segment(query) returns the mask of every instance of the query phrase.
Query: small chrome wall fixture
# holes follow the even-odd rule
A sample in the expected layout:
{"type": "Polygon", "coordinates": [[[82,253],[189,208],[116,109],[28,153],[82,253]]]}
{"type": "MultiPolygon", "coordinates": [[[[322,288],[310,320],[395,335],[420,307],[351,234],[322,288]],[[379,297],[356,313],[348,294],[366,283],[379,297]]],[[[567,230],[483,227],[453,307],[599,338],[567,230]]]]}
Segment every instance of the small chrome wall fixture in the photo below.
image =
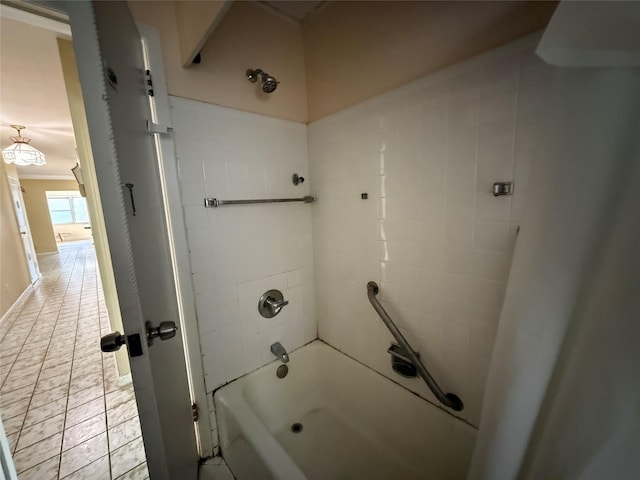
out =
{"type": "Polygon", "coordinates": [[[292,176],[292,183],[297,186],[297,185],[301,184],[305,181],[304,177],[300,176],[296,173],[295,172],[292,176]]]}
{"type": "MultiPolygon", "coordinates": [[[[392,343],[387,351],[391,356],[392,369],[405,378],[414,378],[418,376],[417,368],[408,356],[405,349],[397,343],[392,343]]],[[[420,359],[420,355],[418,352],[413,353],[420,359]]]]}
{"type": "Polygon", "coordinates": [[[275,91],[279,83],[276,79],[261,69],[247,69],[246,74],[247,78],[250,82],[255,83],[257,82],[258,78],[260,78],[261,88],[264,93],[271,93],[275,91]]]}
{"type": "Polygon", "coordinates": [[[261,315],[266,318],[271,318],[277,315],[281,311],[284,306],[288,305],[289,302],[285,300],[281,291],[273,289],[267,291],[260,297],[258,305],[258,310],[261,315]]]}
{"type": "Polygon", "coordinates": [[[496,182],[493,184],[493,188],[492,192],[494,196],[513,195],[514,186],[514,182],[496,182]]]}

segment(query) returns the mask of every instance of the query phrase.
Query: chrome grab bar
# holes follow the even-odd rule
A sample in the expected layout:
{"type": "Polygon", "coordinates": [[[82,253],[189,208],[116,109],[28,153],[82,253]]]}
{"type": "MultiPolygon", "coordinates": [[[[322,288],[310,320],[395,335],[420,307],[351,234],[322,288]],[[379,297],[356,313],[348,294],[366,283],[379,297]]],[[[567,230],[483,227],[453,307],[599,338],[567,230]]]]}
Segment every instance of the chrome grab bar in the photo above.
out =
{"type": "Polygon", "coordinates": [[[207,208],[213,208],[225,205],[235,205],[254,204],[277,203],[299,202],[310,203],[314,202],[316,200],[312,195],[299,198],[266,199],[240,200],[219,200],[215,198],[204,198],[204,206],[207,208]]]}
{"type": "Polygon", "coordinates": [[[461,411],[463,408],[463,402],[458,396],[452,393],[445,393],[438,385],[419,358],[418,358],[409,344],[376,297],[379,291],[378,285],[375,282],[371,281],[367,283],[367,292],[368,298],[373,307],[400,346],[404,349],[410,360],[416,367],[420,375],[434,395],[443,405],[456,411],[461,411]]]}

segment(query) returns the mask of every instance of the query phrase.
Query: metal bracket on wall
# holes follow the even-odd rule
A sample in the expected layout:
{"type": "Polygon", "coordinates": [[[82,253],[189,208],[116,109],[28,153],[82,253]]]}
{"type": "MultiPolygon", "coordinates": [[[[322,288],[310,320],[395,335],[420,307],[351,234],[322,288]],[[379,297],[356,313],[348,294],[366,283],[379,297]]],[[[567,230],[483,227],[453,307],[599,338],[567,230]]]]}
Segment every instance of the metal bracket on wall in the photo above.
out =
{"type": "Polygon", "coordinates": [[[166,125],[157,124],[152,122],[148,120],[147,123],[147,130],[151,133],[168,134],[172,134],[175,132],[174,131],[173,127],[166,125]]]}
{"type": "Polygon", "coordinates": [[[493,188],[492,192],[494,196],[513,195],[514,186],[514,182],[496,182],[493,184],[493,188]]]}

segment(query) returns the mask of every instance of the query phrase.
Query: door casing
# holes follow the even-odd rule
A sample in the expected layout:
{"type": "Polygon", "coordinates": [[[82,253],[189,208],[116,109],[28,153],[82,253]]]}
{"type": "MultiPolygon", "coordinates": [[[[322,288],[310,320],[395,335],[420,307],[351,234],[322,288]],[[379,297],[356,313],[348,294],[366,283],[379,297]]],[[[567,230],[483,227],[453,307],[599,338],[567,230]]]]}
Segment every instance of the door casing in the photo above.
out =
{"type": "MultiPolygon", "coordinates": [[[[193,397],[198,406],[199,413],[197,422],[198,444],[200,457],[206,458],[214,455],[209,416],[209,404],[213,404],[206,391],[195,305],[195,297],[191,280],[191,271],[179,183],[174,140],[170,135],[157,135],[156,143],[158,148],[159,161],[165,173],[164,177],[168,203],[166,212],[172,226],[171,234],[176,274],[179,292],[183,326],[182,330],[186,348],[189,377],[193,397]]],[[[156,123],[170,125],[170,110],[162,54],[162,47],[158,28],[146,25],[137,25],[145,46],[146,59],[153,74],[156,123]]],[[[69,17],[69,2],[56,0],[29,0],[29,3],[51,10],[69,17]]]]}
{"type": "Polygon", "coordinates": [[[138,31],[125,4],[121,2],[98,3],[70,2],[68,6],[74,38],[74,44],[98,177],[121,309],[131,360],[131,367],[151,476],[155,478],[195,478],[197,474],[197,452],[192,420],[186,360],[180,338],[185,329],[178,309],[173,260],[167,231],[170,225],[165,213],[166,201],[163,197],[161,165],[153,148],[155,140],[146,128],[145,122],[151,119],[145,84],[142,51],[138,31]],[[177,321],[181,326],[178,337],[164,342],[158,341],[152,346],[147,346],[145,324],[147,319],[156,325],[162,321],[177,321]],[[128,192],[122,187],[129,182],[133,183],[138,213],[134,215],[128,192]],[[133,341],[137,337],[140,348],[136,355],[133,341]]]}

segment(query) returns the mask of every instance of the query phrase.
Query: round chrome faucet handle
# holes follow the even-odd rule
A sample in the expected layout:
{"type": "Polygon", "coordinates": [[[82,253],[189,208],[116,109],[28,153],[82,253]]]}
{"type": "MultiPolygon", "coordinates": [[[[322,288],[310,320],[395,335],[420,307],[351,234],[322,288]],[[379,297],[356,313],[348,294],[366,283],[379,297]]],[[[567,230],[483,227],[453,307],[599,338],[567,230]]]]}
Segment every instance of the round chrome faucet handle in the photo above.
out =
{"type": "Polygon", "coordinates": [[[271,318],[277,315],[283,307],[289,304],[289,301],[284,300],[283,294],[278,290],[273,289],[266,292],[260,297],[258,304],[258,310],[261,315],[266,318],[271,318]]]}

